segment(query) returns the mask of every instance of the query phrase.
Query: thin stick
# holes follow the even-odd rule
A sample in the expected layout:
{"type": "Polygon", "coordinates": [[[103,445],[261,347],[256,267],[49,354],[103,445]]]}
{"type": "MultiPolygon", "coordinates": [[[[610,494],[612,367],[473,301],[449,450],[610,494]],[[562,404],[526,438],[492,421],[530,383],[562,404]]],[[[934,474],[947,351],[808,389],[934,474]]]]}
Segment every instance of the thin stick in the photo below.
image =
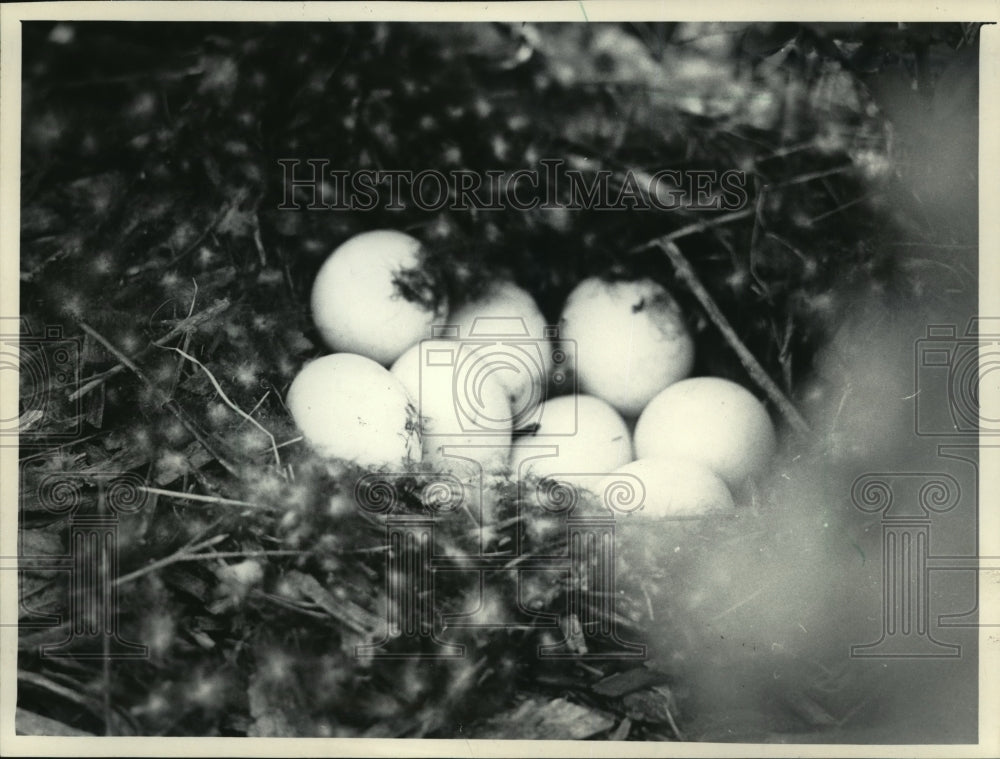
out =
{"type": "Polygon", "coordinates": [[[259,214],[255,209],[254,216],[253,239],[258,253],[260,262],[262,267],[267,267],[267,259],[265,250],[263,245],[260,228],[259,214]]]}
{"type": "Polygon", "coordinates": [[[96,716],[100,716],[95,697],[72,689],[46,676],[24,668],[18,668],[16,674],[17,679],[38,687],[43,688],[86,709],[96,716]]]}
{"type": "Polygon", "coordinates": [[[793,177],[788,180],[771,185],[766,185],[770,189],[777,189],[810,182],[816,179],[820,179],[839,174],[849,172],[853,170],[853,166],[849,164],[842,166],[803,174],[793,177]]]}
{"type": "Polygon", "coordinates": [[[146,493],[158,495],[181,500],[187,500],[231,506],[235,506],[243,508],[251,508],[260,510],[264,510],[267,508],[249,502],[213,496],[209,496],[191,493],[185,493],[147,486],[140,488],[146,493]]]}
{"type": "Polygon", "coordinates": [[[158,569],[176,562],[187,556],[191,556],[201,549],[208,548],[228,538],[228,534],[222,534],[193,545],[183,547],[175,553],[151,563],[139,569],[115,579],[114,584],[119,585],[124,584],[158,569]]]}
{"type": "MultiPolygon", "coordinates": [[[[196,315],[190,314],[166,334],[136,354],[137,357],[141,357],[148,352],[152,346],[161,346],[183,333],[187,333],[206,321],[213,318],[230,307],[230,300],[223,298],[196,315]]],[[[119,363],[107,370],[90,378],[87,382],[69,396],[69,400],[76,400],[115,376],[126,368],[125,363],[119,363]]]]}
{"type": "Polygon", "coordinates": [[[876,193],[870,193],[842,204],[835,208],[811,218],[807,220],[808,225],[816,222],[827,218],[846,209],[858,204],[876,195],[876,193]]]}
{"type": "Polygon", "coordinates": [[[173,350],[187,360],[199,367],[206,375],[218,394],[225,404],[247,421],[254,425],[270,439],[276,465],[280,468],[281,464],[280,455],[277,450],[276,441],[272,434],[251,416],[238,407],[235,403],[228,398],[221,386],[209,369],[191,355],[176,347],[171,347],[167,350],[173,350]]]}
{"type": "Polygon", "coordinates": [[[197,298],[198,292],[198,286],[196,278],[192,277],[192,283],[194,290],[192,296],[191,302],[188,313],[186,319],[190,319],[193,314],[197,298]]]}
{"type": "Polygon", "coordinates": [[[738,357],[750,376],[767,395],[793,429],[800,434],[808,434],[810,430],[808,423],[759,363],[756,358],[742,342],[697,276],[690,264],[677,247],[671,241],[661,242],[665,237],[652,242],[661,248],[671,260],[678,276],[692,292],[738,357]]]}
{"type": "Polygon", "coordinates": [[[168,263],[166,268],[171,269],[184,258],[197,248],[215,229],[219,222],[224,218],[225,214],[233,208],[234,204],[232,202],[223,205],[213,217],[209,223],[191,243],[178,254],[173,257],[168,263]]]}
{"type": "Polygon", "coordinates": [[[636,253],[657,246],[661,247],[675,240],[694,234],[703,232],[711,228],[723,225],[746,218],[754,214],[756,209],[748,208],[714,217],[709,220],[686,225],[668,234],[646,242],[630,250],[629,253],[636,253]]]}
{"type": "Polygon", "coordinates": [[[684,736],[679,727],[668,704],[666,704],[665,713],[670,727],[678,741],[684,742],[685,740],[684,736]]]}
{"type": "MultiPolygon", "coordinates": [[[[251,417],[260,407],[263,403],[269,396],[271,391],[269,389],[248,413],[251,417]]],[[[238,425],[241,426],[242,422],[238,425]]]]}
{"type": "Polygon", "coordinates": [[[142,576],[176,563],[211,560],[227,558],[240,558],[282,556],[304,555],[308,552],[300,550],[277,550],[269,551],[264,550],[260,551],[243,551],[215,552],[200,554],[185,552],[179,552],[127,574],[116,579],[115,584],[120,585],[133,581],[142,576]]]}
{"type": "Polygon", "coordinates": [[[184,409],[165,393],[125,354],[87,323],[81,320],[79,324],[82,330],[95,339],[121,363],[139,378],[153,393],[162,406],[166,408],[174,414],[182,424],[203,447],[215,459],[231,474],[235,477],[239,477],[239,470],[221,454],[215,448],[190,417],[184,409]]]}

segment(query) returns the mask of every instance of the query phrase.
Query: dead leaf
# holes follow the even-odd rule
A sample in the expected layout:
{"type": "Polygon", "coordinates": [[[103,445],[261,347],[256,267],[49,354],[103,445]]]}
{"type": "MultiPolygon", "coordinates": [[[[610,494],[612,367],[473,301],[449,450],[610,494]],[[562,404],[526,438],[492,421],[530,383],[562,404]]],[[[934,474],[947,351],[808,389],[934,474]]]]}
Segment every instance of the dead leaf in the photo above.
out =
{"type": "Polygon", "coordinates": [[[672,692],[663,685],[628,694],[622,701],[627,715],[636,721],[663,724],[670,724],[677,709],[675,699],[672,692]]]}
{"type": "Polygon", "coordinates": [[[58,721],[18,707],[15,714],[15,731],[17,735],[36,736],[44,736],[48,737],[55,736],[93,736],[93,733],[77,729],[58,721]]]}
{"type": "Polygon", "coordinates": [[[617,741],[626,740],[631,729],[632,723],[631,718],[625,717],[619,725],[618,727],[609,734],[608,739],[612,741],[617,741]]]}
{"type": "Polygon", "coordinates": [[[528,699],[515,708],[497,715],[473,730],[470,737],[478,739],[559,740],[579,740],[588,738],[610,729],[616,721],[606,713],[559,698],[548,701],[537,697],[528,699]]]}
{"type": "Polygon", "coordinates": [[[616,698],[653,685],[657,685],[667,682],[668,676],[661,672],[643,667],[638,667],[611,675],[594,684],[591,689],[599,695],[616,698]]]}
{"type": "Polygon", "coordinates": [[[305,606],[317,607],[333,618],[361,635],[370,635],[380,627],[381,620],[373,614],[347,599],[337,599],[319,583],[317,579],[311,575],[293,570],[284,575],[279,585],[279,593],[287,600],[306,602],[305,606]]]}

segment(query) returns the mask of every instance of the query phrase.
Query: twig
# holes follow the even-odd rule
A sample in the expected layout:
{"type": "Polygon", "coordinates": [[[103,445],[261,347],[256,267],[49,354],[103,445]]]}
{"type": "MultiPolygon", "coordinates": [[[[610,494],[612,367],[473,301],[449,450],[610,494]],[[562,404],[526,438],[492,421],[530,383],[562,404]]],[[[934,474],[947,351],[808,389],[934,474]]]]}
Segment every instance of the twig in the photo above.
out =
{"type": "Polygon", "coordinates": [[[25,669],[17,668],[17,679],[39,688],[43,688],[86,709],[96,716],[100,716],[99,706],[93,696],[69,688],[42,674],[25,669]]]}
{"type": "Polygon", "coordinates": [[[186,319],[190,319],[194,312],[194,308],[196,303],[198,291],[198,284],[196,278],[192,278],[193,292],[191,302],[188,313],[186,319]]]}
{"type": "Polygon", "coordinates": [[[743,219],[756,213],[753,207],[713,217],[712,219],[687,225],[668,234],[646,242],[630,250],[629,253],[637,253],[652,247],[661,247],[678,239],[705,231],[712,228],[743,219]]]}
{"type": "Polygon", "coordinates": [[[325,612],[316,611],[298,603],[289,600],[283,596],[275,594],[256,591],[255,594],[271,602],[290,610],[318,619],[329,619],[329,614],[325,612]]]}
{"type": "MultiPolygon", "coordinates": [[[[141,358],[154,346],[160,347],[182,334],[189,333],[201,324],[213,318],[230,307],[230,301],[224,297],[194,316],[190,315],[181,321],[165,335],[137,353],[136,357],[141,358]]],[[[124,363],[119,363],[107,370],[91,378],[83,385],[69,396],[69,400],[76,400],[102,384],[122,371],[126,368],[124,363]]]]}
{"type": "Polygon", "coordinates": [[[208,548],[228,538],[228,534],[222,534],[193,545],[183,547],[178,551],[171,555],[155,561],[128,574],[120,576],[114,580],[114,585],[121,585],[131,581],[190,556],[204,548],[208,548]]]}
{"type": "Polygon", "coordinates": [[[768,189],[765,185],[758,194],[755,205],[754,220],[749,245],[748,260],[749,270],[751,275],[770,305],[774,303],[766,284],[761,279],[757,272],[756,265],[756,258],[755,253],[759,236],[759,231],[762,225],[761,221],[764,201],[768,189]]]}
{"type": "Polygon", "coordinates": [[[786,390],[792,389],[792,370],[791,341],[794,333],[795,325],[791,310],[786,315],[786,320],[784,334],[779,352],[778,359],[782,367],[784,382],[786,390]]]}
{"type": "Polygon", "coordinates": [[[235,477],[239,477],[239,470],[221,454],[214,447],[183,408],[165,393],[125,354],[87,323],[82,320],[78,322],[82,330],[96,340],[148,387],[163,407],[167,408],[205,449],[216,460],[231,474],[235,477]]]}
{"type": "Polygon", "coordinates": [[[257,250],[261,266],[266,268],[267,264],[267,256],[263,245],[260,226],[259,213],[257,209],[259,206],[259,200],[255,208],[253,216],[253,238],[255,246],[257,250]]]}
{"type": "Polygon", "coordinates": [[[274,436],[251,416],[238,407],[235,403],[228,398],[221,386],[209,369],[191,355],[176,347],[169,347],[168,350],[173,350],[187,360],[193,363],[203,371],[224,403],[244,419],[252,424],[270,439],[276,465],[280,468],[282,463],[278,452],[274,436]]]}
{"type": "Polygon", "coordinates": [[[806,173],[793,177],[789,180],[771,185],[766,185],[770,189],[778,189],[796,185],[838,174],[850,172],[854,169],[852,163],[847,165],[819,171],[806,173]]]}
{"type": "Polygon", "coordinates": [[[827,218],[862,202],[878,194],[876,193],[870,193],[842,204],[835,208],[818,215],[807,220],[807,224],[811,224],[827,218]]]}
{"type": "Polygon", "coordinates": [[[167,263],[166,268],[172,268],[193,251],[213,232],[218,224],[233,207],[235,207],[235,202],[231,202],[223,205],[217,212],[206,227],[201,232],[189,245],[176,255],[167,263]]]}
{"type": "Polygon", "coordinates": [[[266,507],[244,501],[224,498],[216,496],[210,496],[192,493],[185,493],[169,490],[148,486],[144,486],[140,489],[149,494],[156,495],[183,500],[189,500],[214,504],[261,510],[271,510],[266,507]]]}
{"type": "MultiPolygon", "coordinates": [[[[249,416],[252,416],[260,407],[263,403],[269,396],[271,391],[269,390],[265,392],[265,393],[249,412],[247,412],[249,416]]],[[[239,424],[242,425],[242,422],[239,424]]]]}
{"type": "Polygon", "coordinates": [[[232,558],[246,558],[280,556],[300,556],[307,555],[307,551],[286,549],[279,550],[241,551],[215,552],[200,554],[186,554],[178,553],[128,574],[120,577],[116,580],[116,584],[123,584],[132,581],[145,574],[175,563],[232,558]]]}
{"type": "Polygon", "coordinates": [[[684,734],[681,732],[670,707],[667,703],[665,710],[666,717],[669,725],[675,736],[678,741],[684,742],[685,740],[684,734]]]}
{"type": "Polygon", "coordinates": [[[689,262],[672,242],[661,238],[650,243],[661,248],[670,259],[678,276],[693,293],[712,321],[732,348],[751,377],[768,396],[795,431],[801,434],[808,434],[810,430],[808,423],[759,363],[756,358],[742,342],[695,273],[689,262]]]}

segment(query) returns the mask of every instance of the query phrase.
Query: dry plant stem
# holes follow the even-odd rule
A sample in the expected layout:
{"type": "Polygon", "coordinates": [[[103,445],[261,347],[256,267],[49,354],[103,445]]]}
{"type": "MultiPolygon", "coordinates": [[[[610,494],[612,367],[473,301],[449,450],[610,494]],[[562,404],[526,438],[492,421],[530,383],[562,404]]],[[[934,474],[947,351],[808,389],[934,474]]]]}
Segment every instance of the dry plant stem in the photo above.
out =
{"type": "Polygon", "coordinates": [[[788,423],[799,434],[808,434],[810,430],[808,423],[742,342],[695,273],[690,264],[677,247],[664,237],[652,242],[661,248],[671,260],[678,276],[696,297],[712,321],[732,348],[751,377],[775,405],[788,423]]]}
{"type": "Polygon", "coordinates": [[[133,361],[103,336],[87,323],[81,320],[79,324],[82,330],[95,339],[150,389],[161,405],[169,410],[204,448],[215,459],[231,474],[235,477],[239,477],[239,470],[221,454],[215,448],[190,417],[184,409],[158,387],[133,361]]]}
{"type": "MultiPolygon", "coordinates": [[[[163,337],[155,341],[147,348],[138,353],[136,357],[143,357],[152,346],[160,347],[183,333],[189,334],[195,328],[219,315],[229,307],[230,300],[223,298],[196,315],[190,315],[181,321],[163,337]]],[[[76,400],[94,389],[124,370],[126,366],[120,362],[114,366],[98,375],[93,377],[69,396],[69,400],[76,400]]]]}
{"type": "Polygon", "coordinates": [[[234,203],[228,203],[223,206],[213,217],[208,224],[193,242],[168,262],[165,268],[171,269],[192,252],[213,232],[219,223],[230,210],[234,207],[234,203]]]}
{"type": "Polygon", "coordinates": [[[175,553],[146,565],[128,574],[120,576],[114,580],[114,585],[120,585],[127,583],[158,569],[176,562],[183,558],[195,555],[203,549],[211,547],[228,538],[228,534],[221,534],[192,545],[184,546],[175,553]]]}
{"type": "Polygon", "coordinates": [[[57,695],[70,701],[96,714],[92,697],[69,688],[41,674],[22,668],[17,669],[17,679],[40,688],[46,689],[57,695]]]}
{"type": "Polygon", "coordinates": [[[656,246],[662,247],[666,244],[681,238],[706,231],[711,228],[724,225],[728,223],[746,218],[754,214],[756,209],[750,208],[716,216],[709,220],[686,225],[664,236],[646,242],[630,250],[632,254],[656,246]]]}
{"type": "Polygon", "coordinates": [[[788,180],[771,185],[766,185],[767,189],[778,189],[805,183],[809,182],[815,179],[821,179],[826,177],[849,172],[853,170],[853,166],[849,164],[842,166],[806,173],[793,177],[788,180]]]}
{"type": "MultiPolygon", "coordinates": [[[[148,565],[126,575],[121,576],[115,580],[115,585],[121,585],[138,579],[143,576],[172,564],[195,561],[218,560],[229,558],[240,558],[244,559],[261,557],[284,556],[300,556],[305,555],[306,551],[296,550],[247,551],[212,552],[208,553],[194,553],[189,550],[180,552],[148,565]]],[[[204,546],[200,544],[193,547],[199,549],[204,546]]]]}
{"type": "Polygon", "coordinates": [[[277,450],[276,441],[272,434],[251,416],[238,407],[234,402],[230,400],[211,371],[191,355],[176,347],[168,348],[173,350],[185,359],[196,365],[204,372],[219,396],[225,404],[244,419],[252,424],[269,438],[274,456],[276,465],[280,468],[281,464],[280,456],[277,450]]]}
{"type": "Polygon", "coordinates": [[[146,486],[140,489],[149,494],[156,495],[183,500],[187,500],[244,508],[248,508],[260,510],[265,508],[249,502],[219,497],[173,491],[149,486],[146,486]]]}
{"type": "Polygon", "coordinates": [[[685,738],[678,725],[673,715],[672,710],[668,707],[665,711],[668,723],[675,736],[678,741],[684,742],[685,738]]]}

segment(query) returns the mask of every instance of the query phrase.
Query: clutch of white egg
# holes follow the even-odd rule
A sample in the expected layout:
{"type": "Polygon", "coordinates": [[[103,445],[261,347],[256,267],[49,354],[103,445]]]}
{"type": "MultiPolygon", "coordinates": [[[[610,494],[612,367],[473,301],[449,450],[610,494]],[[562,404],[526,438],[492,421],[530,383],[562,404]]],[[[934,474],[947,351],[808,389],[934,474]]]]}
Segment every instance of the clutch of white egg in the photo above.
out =
{"type": "Polygon", "coordinates": [[[638,482],[639,519],[685,518],[731,512],[746,483],[764,473],[776,449],[776,433],[766,409],[753,394],[735,382],[715,377],[688,377],[694,363],[694,343],[677,302],[653,280],[607,281],[591,277],[580,282],[567,298],[557,332],[551,331],[532,296],[511,281],[496,281],[481,297],[451,312],[427,299],[408,300],[400,283],[420,281],[421,249],[419,241],[401,232],[381,230],[359,234],[338,247],[321,267],[312,292],[312,317],[323,340],[337,353],[307,362],[288,390],[288,407],[305,440],[321,455],[348,460],[369,468],[422,467],[459,476],[466,483],[508,477],[587,489],[602,497],[618,481],[638,482]],[[560,383],[553,383],[553,355],[573,355],[577,392],[566,393],[566,367],[558,367],[560,383]]]}

